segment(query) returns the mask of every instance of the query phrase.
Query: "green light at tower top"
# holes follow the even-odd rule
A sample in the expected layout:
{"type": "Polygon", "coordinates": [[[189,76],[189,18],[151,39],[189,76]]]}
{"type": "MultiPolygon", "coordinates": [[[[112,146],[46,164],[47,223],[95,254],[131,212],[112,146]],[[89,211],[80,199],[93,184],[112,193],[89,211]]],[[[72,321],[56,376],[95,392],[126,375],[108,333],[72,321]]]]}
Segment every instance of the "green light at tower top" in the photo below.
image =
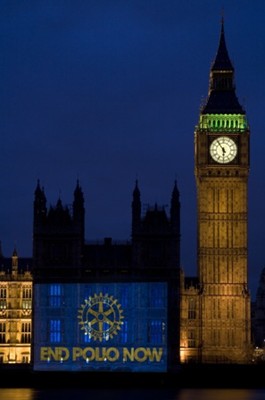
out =
{"type": "Polygon", "coordinates": [[[210,131],[217,132],[222,131],[228,131],[230,132],[244,130],[248,129],[248,123],[245,115],[239,114],[201,114],[199,120],[199,129],[206,129],[210,131]]]}

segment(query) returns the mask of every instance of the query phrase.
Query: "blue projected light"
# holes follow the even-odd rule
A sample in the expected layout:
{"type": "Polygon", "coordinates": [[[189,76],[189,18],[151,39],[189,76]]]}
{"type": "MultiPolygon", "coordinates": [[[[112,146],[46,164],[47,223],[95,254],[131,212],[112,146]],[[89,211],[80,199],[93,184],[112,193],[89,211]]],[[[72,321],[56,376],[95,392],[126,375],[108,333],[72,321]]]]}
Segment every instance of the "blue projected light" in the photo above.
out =
{"type": "Polygon", "coordinates": [[[34,370],[91,370],[95,371],[106,370],[114,371],[165,372],[167,368],[167,283],[115,283],[93,284],[36,284],[34,289],[35,293],[34,314],[34,370]]]}

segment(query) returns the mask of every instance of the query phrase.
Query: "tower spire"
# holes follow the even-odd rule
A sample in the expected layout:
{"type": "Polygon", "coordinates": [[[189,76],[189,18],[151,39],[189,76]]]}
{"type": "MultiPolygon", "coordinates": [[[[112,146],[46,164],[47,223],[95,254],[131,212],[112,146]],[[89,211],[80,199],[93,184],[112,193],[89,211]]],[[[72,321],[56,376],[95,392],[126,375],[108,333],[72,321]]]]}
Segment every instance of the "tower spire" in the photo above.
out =
{"type": "Polygon", "coordinates": [[[211,68],[211,71],[234,71],[234,68],[230,59],[227,48],[225,39],[224,24],[224,19],[222,15],[221,24],[221,30],[220,35],[219,44],[217,52],[215,59],[211,68]]]}
{"type": "Polygon", "coordinates": [[[236,96],[234,80],[234,68],[230,59],[226,45],[224,25],[224,19],[222,16],[221,23],[221,28],[218,49],[210,70],[210,78],[208,96],[205,106],[202,109],[201,114],[239,114],[244,115],[245,113],[236,96]]]}

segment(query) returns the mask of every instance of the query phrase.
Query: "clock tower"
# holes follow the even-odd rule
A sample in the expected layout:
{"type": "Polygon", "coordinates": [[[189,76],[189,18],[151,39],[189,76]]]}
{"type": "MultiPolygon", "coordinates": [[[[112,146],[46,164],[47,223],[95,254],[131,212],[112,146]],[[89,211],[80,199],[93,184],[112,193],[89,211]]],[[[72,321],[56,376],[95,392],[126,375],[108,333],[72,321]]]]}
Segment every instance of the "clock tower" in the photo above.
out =
{"type": "Polygon", "coordinates": [[[225,41],[224,24],[222,20],[218,51],[211,67],[208,97],[200,112],[199,122],[195,129],[195,173],[197,192],[197,259],[199,288],[200,326],[198,330],[199,356],[201,363],[247,363],[250,346],[250,297],[248,289],[248,186],[249,164],[249,127],[244,109],[240,104],[236,96],[234,80],[234,69],[229,57],[225,41]]]}

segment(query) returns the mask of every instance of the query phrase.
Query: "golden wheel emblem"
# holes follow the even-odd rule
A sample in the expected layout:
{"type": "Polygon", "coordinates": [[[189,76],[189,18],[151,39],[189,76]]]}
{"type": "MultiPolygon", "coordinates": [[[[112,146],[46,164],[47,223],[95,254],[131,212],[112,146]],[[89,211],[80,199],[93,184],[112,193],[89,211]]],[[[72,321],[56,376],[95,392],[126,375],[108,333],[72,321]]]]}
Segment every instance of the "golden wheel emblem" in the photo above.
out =
{"type": "Polygon", "coordinates": [[[94,340],[99,340],[100,342],[105,339],[108,340],[118,333],[121,328],[120,326],[123,324],[122,319],[123,319],[121,306],[114,297],[107,294],[100,293],[99,295],[95,294],[94,296],[89,298],[85,300],[78,312],[79,324],[81,325],[81,329],[84,330],[87,335],[94,340]]]}

